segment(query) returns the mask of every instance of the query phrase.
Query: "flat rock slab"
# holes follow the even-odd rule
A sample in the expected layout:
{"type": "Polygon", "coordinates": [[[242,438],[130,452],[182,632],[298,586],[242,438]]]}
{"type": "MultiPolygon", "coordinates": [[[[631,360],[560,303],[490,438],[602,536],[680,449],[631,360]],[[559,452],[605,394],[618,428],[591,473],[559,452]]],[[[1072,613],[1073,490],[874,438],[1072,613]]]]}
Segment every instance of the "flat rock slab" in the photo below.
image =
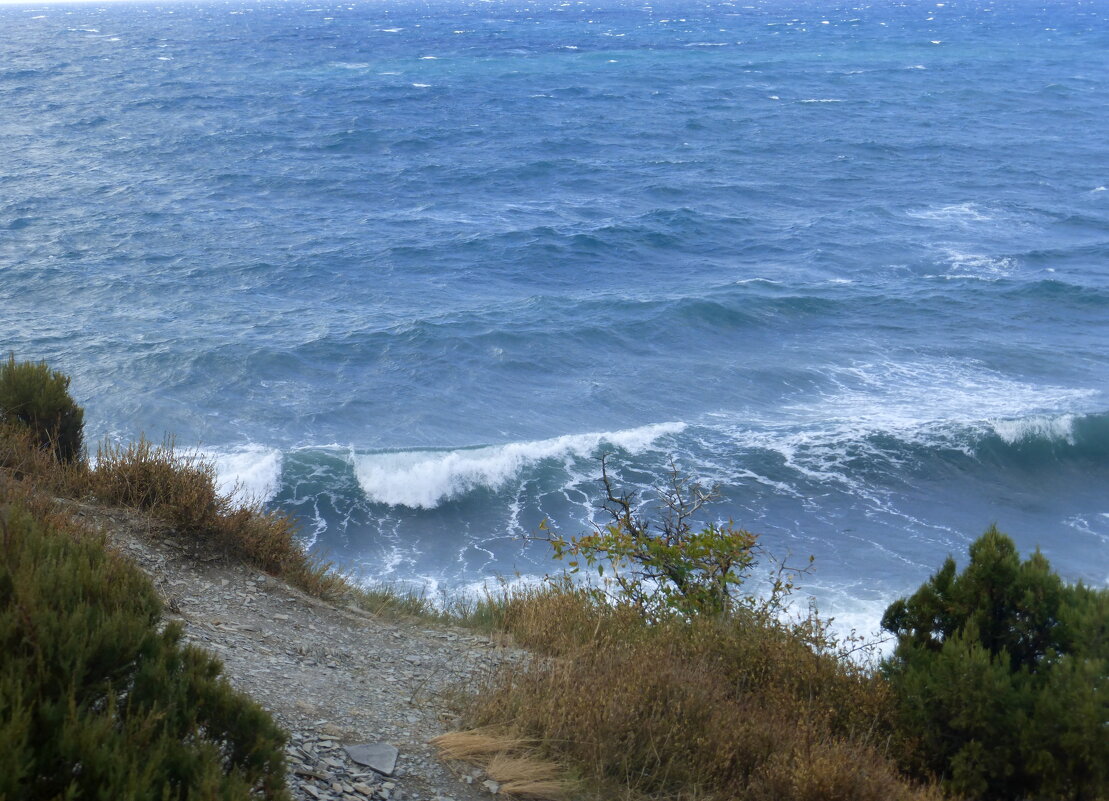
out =
{"type": "Polygon", "coordinates": [[[368,744],[346,745],[344,748],[351,760],[360,765],[368,767],[377,772],[390,777],[394,771],[399,753],[397,748],[386,743],[366,743],[368,744]]]}

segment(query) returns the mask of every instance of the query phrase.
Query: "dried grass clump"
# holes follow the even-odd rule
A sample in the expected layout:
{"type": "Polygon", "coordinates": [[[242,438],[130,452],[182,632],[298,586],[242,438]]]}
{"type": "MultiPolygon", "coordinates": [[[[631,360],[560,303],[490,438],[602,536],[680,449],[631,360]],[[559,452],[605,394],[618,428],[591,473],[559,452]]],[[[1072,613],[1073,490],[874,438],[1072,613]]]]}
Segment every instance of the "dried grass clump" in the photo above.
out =
{"type": "Polygon", "coordinates": [[[567,779],[565,770],[558,764],[538,756],[535,742],[498,729],[450,732],[432,740],[443,759],[479,765],[488,777],[499,784],[498,792],[506,796],[541,801],[561,801],[570,795],[573,783],[567,779]]]}
{"type": "Polygon", "coordinates": [[[491,729],[544,744],[550,755],[590,778],[608,796],[685,799],[764,799],[778,801],[923,801],[936,795],[906,782],[881,748],[891,729],[890,702],[885,683],[832,653],[819,653],[801,630],[758,616],[650,623],[574,590],[553,588],[519,595],[503,607],[502,618],[517,641],[527,643],[546,637],[546,653],[525,667],[504,668],[473,701],[465,721],[482,732],[491,729]]]}
{"type": "Polygon", "coordinates": [[[67,462],[58,460],[50,447],[42,445],[37,434],[22,424],[0,421],[0,470],[15,479],[32,481],[41,491],[73,497],[82,496],[88,488],[88,464],[82,460],[67,462]]]}
{"type": "Polygon", "coordinates": [[[331,565],[317,561],[296,543],[296,524],[284,514],[264,510],[258,504],[245,504],[235,501],[233,495],[218,492],[214,467],[195,453],[178,451],[171,440],[157,446],[142,438],[126,446],[103,445],[98,448],[96,465],[90,476],[90,491],[105,503],[146,510],[172,528],[178,535],[194,537],[285,579],[314,595],[328,597],[348,590],[344,577],[329,570],[331,565]]]}

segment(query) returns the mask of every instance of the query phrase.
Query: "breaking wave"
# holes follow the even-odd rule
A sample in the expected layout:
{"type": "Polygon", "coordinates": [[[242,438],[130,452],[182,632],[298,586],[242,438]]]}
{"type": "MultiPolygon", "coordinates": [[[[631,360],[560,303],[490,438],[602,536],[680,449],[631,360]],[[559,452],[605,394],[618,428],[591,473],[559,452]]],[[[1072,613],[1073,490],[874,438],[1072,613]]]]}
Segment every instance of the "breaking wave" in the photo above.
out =
{"type": "Polygon", "coordinates": [[[619,449],[634,455],[654,446],[661,438],[682,432],[686,426],[681,423],[664,423],[615,432],[568,435],[539,441],[510,443],[504,445],[441,451],[408,451],[353,455],[354,467],[359,484],[370,502],[421,509],[433,509],[442,502],[481,487],[497,489],[518,476],[524,468],[545,461],[566,463],[578,459],[592,457],[606,447],[619,449]]]}

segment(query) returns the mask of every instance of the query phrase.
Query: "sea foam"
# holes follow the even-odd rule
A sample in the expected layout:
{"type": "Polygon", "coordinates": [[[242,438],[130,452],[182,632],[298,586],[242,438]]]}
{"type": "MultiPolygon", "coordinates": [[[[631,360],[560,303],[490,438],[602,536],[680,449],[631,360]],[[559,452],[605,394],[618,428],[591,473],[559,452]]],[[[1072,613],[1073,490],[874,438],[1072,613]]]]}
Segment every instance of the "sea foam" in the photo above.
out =
{"type": "Polygon", "coordinates": [[[592,456],[607,445],[634,454],[646,450],[662,437],[679,433],[685,429],[684,423],[663,423],[620,431],[569,435],[538,441],[509,443],[503,445],[444,451],[411,451],[353,455],[355,473],[360,486],[371,502],[412,508],[431,509],[448,500],[482,487],[498,489],[514,478],[526,467],[545,460],[568,462],[592,456]]]}
{"type": "Polygon", "coordinates": [[[281,451],[257,445],[248,445],[225,451],[202,451],[201,455],[215,466],[220,493],[234,495],[236,500],[247,503],[256,502],[265,503],[272,499],[279,489],[283,460],[281,451]]]}
{"type": "Polygon", "coordinates": [[[1074,423],[1076,418],[1073,413],[1053,416],[1039,415],[1013,420],[991,420],[990,424],[995,433],[1005,442],[1010,445],[1033,439],[1043,439],[1056,442],[1064,442],[1071,445],[1075,444],[1074,433],[1074,423]]]}

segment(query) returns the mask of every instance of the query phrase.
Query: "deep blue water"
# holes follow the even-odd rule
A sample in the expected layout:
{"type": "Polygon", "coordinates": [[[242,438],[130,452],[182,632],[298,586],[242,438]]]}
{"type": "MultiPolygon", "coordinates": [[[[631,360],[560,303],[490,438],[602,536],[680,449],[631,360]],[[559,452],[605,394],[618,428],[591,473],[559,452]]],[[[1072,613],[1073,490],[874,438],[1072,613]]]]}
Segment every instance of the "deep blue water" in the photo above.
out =
{"type": "Polygon", "coordinates": [[[1107,2],[624,2],[322,2],[0,6],[0,347],[70,372],[93,439],[172,433],[213,453],[224,474],[303,519],[306,539],[364,576],[456,588],[494,575],[550,571],[544,549],[518,539],[546,518],[567,534],[583,530],[596,512],[599,453],[609,450],[623,486],[645,488],[664,475],[669,458],[728,497],[712,514],[758,531],[771,554],[816,555],[816,572],[803,582],[825,609],[865,626],[994,521],[1026,550],[1038,545],[1067,577],[1109,581],[1109,10],[1107,2]]]}

